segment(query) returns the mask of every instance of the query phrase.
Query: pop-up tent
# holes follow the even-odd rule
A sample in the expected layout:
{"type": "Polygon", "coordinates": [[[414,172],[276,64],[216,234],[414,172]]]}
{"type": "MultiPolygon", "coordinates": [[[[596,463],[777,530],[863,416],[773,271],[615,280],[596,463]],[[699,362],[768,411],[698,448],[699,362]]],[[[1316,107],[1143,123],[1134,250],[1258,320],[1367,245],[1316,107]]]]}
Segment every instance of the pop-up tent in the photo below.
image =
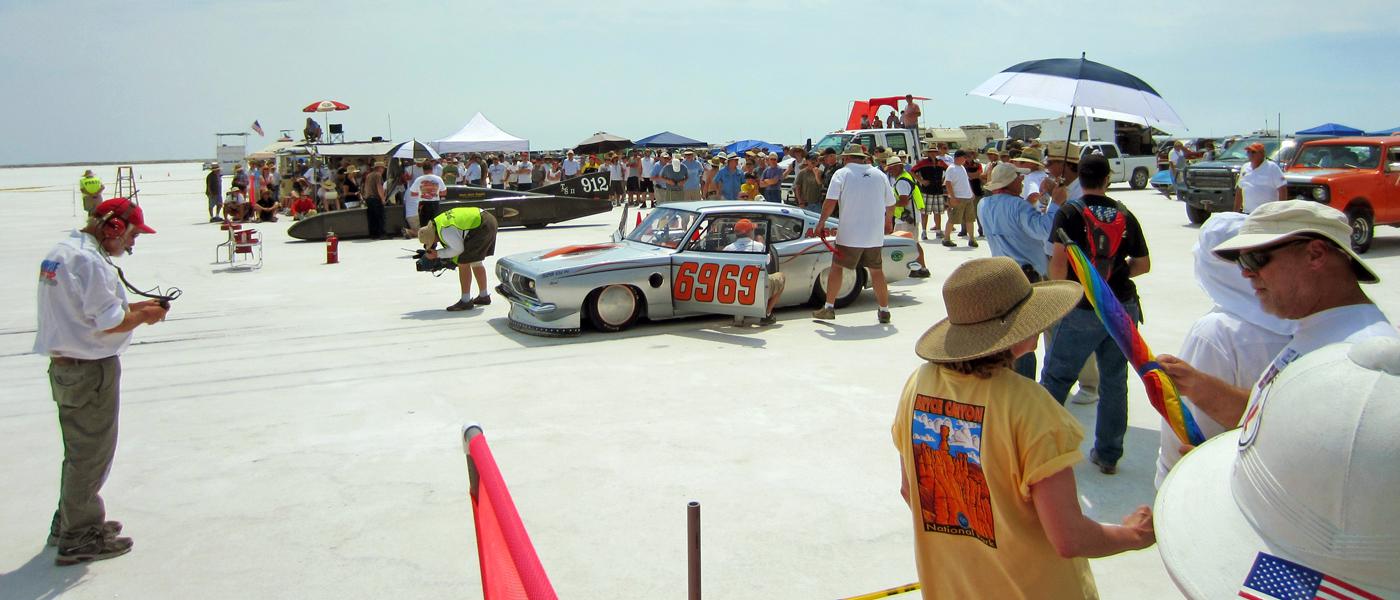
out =
{"type": "Polygon", "coordinates": [[[724,151],[729,154],[740,153],[750,150],[758,150],[768,152],[783,153],[783,148],[776,144],[767,143],[760,140],[754,140],[750,139],[737,141],[729,144],[724,147],[724,151]]]}
{"type": "Polygon", "coordinates": [[[1400,135],[1400,127],[1391,128],[1391,129],[1367,132],[1367,135],[1372,136],[1381,136],[1400,135]]]}
{"type": "Polygon", "coordinates": [[[639,147],[668,148],[702,147],[707,145],[705,142],[696,140],[675,134],[669,131],[665,131],[639,140],[632,145],[639,147]]]}
{"type": "Polygon", "coordinates": [[[449,137],[431,142],[431,146],[440,153],[481,152],[520,152],[529,150],[529,144],[527,140],[510,135],[489,121],[482,113],[478,112],[462,129],[449,137]]]}
{"type": "Polygon", "coordinates": [[[1365,135],[1365,132],[1359,129],[1335,123],[1324,123],[1324,124],[1308,129],[1297,131],[1295,135],[1315,135],[1338,136],[1354,136],[1365,135]]]}

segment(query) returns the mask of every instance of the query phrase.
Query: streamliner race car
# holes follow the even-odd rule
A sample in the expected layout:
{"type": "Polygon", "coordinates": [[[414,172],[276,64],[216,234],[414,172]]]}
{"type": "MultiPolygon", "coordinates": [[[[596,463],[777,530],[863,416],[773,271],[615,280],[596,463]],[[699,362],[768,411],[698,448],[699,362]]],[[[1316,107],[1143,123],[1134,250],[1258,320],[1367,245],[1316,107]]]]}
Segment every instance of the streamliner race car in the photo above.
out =
{"type": "MultiPolygon", "coordinates": [[[[832,261],[832,250],[814,234],[819,214],[785,205],[742,201],[703,201],[666,204],[657,208],[625,236],[626,209],[611,242],[572,246],[506,256],[496,261],[497,292],[510,302],[509,325],[520,332],[546,336],[578,335],[585,317],[598,331],[613,332],[626,330],[642,319],[657,320],[701,314],[733,315],[736,319],[764,317],[767,295],[767,245],[772,244],[787,282],[776,306],[781,307],[821,301],[825,296],[826,272],[832,261]],[[749,236],[760,244],[734,244],[741,235],[749,236]]],[[[885,236],[882,254],[884,274],[891,283],[907,277],[918,254],[915,239],[891,235],[885,236]]],[[[835,305],[843,308],[856,300],[871,279],[864,268],[845,275],[835,305]]],[[[840,226],[836,219],[828,219],[829,230],[840,226]]]]}

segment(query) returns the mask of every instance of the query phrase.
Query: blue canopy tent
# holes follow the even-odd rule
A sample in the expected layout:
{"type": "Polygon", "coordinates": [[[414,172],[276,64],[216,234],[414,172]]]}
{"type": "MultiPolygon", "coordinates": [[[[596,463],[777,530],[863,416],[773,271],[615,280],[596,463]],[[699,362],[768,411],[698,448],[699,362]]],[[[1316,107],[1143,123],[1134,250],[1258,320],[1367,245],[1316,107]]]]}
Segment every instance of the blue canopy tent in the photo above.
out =
{"type": "Polygon", "coordinates": [[[783,149],[780,145],[764,142],[760,140],[754,140],[750,139],[737,141],[725,146],[724,151],[729,154],[740,153],[750,150],[762,150],[766,152],[775,152],[781,154],[783,153],[783,149]]]}
{"type": "Polygon", "coordinates": [[[1368,132],[1367,135],[1374,136],[1384,136],[1395,135],[1400,134],[1400,127],[1377,131],[1368,132]]]}
{"type": "Polygon", "coordinates": [[[1359,129],[1335,123],[1324,123],[1324,124],[1308,129],[1296,131],[1296,135],[1315,135],[1338,136],[1354,136],[1365,135],[1365,132],[1359,129]]]}
{"type": "Polygon", "coordinates": [[[671,148],[702,147],[708,145],[704,142],[675,134],[669,131],[663,131],[663,132],[635,141],[634,146],[638,147],[661,148],[671,148]]]}

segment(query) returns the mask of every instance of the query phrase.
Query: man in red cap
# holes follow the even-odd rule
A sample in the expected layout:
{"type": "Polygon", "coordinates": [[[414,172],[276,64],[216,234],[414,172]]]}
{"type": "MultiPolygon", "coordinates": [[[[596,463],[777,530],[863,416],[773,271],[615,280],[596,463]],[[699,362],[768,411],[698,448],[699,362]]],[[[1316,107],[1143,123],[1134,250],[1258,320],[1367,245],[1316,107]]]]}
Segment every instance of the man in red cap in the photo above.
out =
{"type": "Polygon", "coordinates": [[[75,230],[48,253],[40,265],[38,295],[38,325],[33,352],[50,357],[49,376],[64,445],[58,506],[51,525],[49,544],[59,546],[55,564],[62,566],[115,557],[130,551],[132,539],[119,536],[121,523],[107,520],[100,490],[108,474],[116,448],[120,381],[119,355],[129,345],[133,328],[163,320],[168,309],[156,300],[128,303],[119,273],[110,258],[130,252],[139,233],[156,233],[145,223],[142,209],[126,198],[113,198],[98,204],[83,229],[75,230]]]}
{"type": "Polygon", "coordinates": [[[1265,145],[1255,142],[1246,147],[1247,161],[1240,171],[1235,191],[1234,210],[1238,212],[1251,213],[1264,203],[1276,200],[1287,200],[1287,185],[1283,174],[1278,164],[1267,158],[1265,145]]]}

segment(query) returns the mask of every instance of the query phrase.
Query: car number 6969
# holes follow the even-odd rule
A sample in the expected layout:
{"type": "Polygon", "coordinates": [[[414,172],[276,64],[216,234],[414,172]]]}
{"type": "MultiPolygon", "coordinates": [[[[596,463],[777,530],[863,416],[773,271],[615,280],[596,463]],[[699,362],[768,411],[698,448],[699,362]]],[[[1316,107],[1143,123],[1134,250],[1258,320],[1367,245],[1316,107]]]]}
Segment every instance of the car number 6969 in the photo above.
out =
{"type": "Polygon", "coordinates": [[[762,273],[762,268],[754,265],[743,266],[730,264],[722,265],[711,263],[685,262],[678,268],[672,291],[673,299],[677,301],[716,302],[723,304],[731,304],[752,305],[756,298],[757,284],[762,273]]]}

